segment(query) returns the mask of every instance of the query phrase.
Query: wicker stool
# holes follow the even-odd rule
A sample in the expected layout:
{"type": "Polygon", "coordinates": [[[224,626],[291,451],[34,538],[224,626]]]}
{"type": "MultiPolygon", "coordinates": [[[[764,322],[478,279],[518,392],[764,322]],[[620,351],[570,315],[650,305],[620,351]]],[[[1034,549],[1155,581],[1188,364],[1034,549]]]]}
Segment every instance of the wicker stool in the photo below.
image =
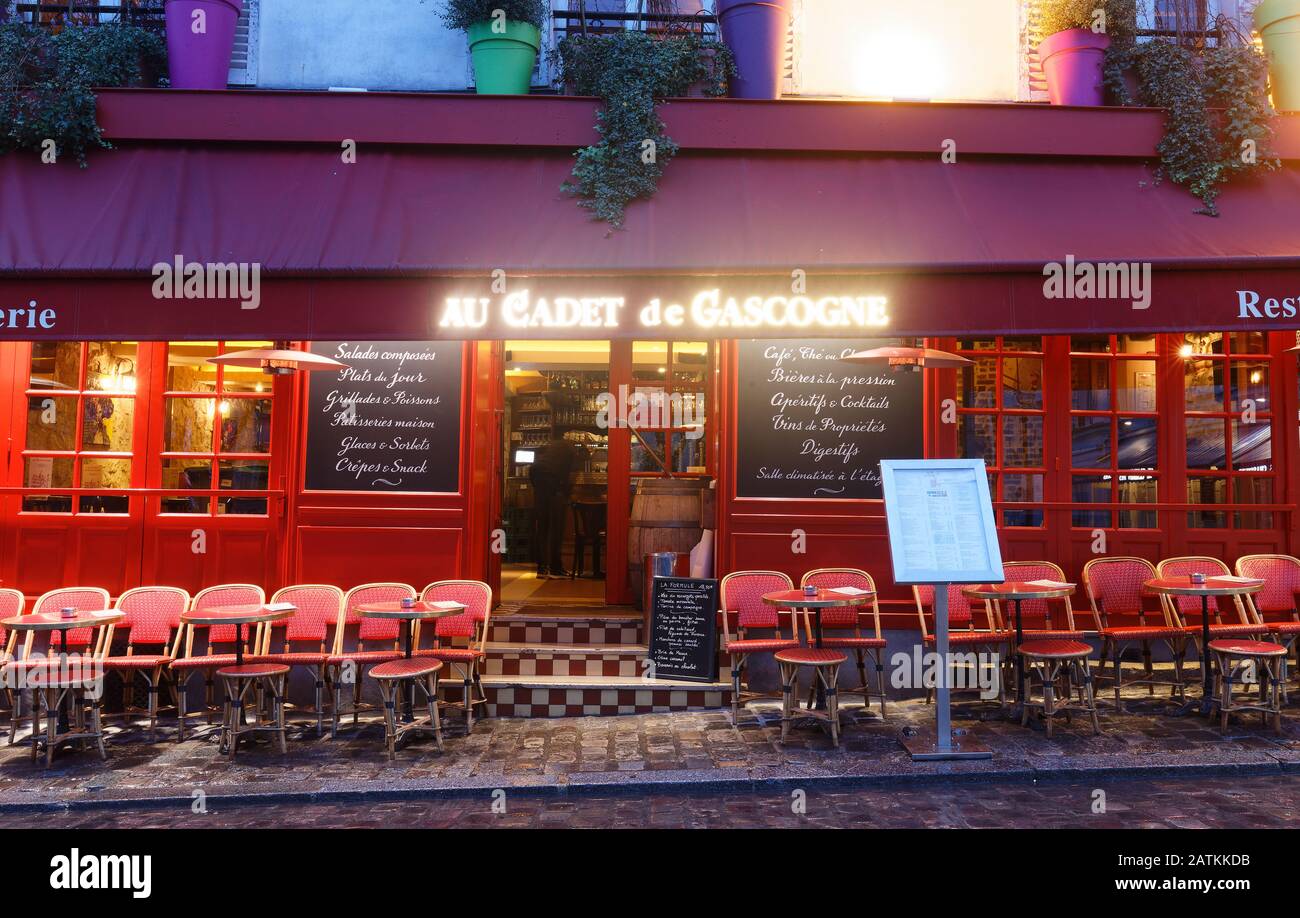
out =
{"type": "Polygon", "coordinates": [[[838,748],[840,727],[838,713],[837,685],[840,666],[847,661],[847,656],[836,650],[801,647],[777,651],[775,658],[780,667],[783,696],[781,743],[786,741],[790,724],[796,719],[811,717],[828,720],[830,726],[833,745],[838,748]],[[820,711],[811,707],[800,710],[795,699],[798,674],[800,666],[810,666],[825,689],[826,711],[820,711]]]}
{"type": "Polygon", "coordinates": [[[368,672],[376,681],[382,698],[385,720],[385,741],[389,759],[395,759],[397,742],[406,734],[417,731],[433,732],[439,752],[443,750],[437,691],[438,673],[443,667],[442,661],[425,656],[395,660],[377,665],[368,672]],[[429,717],[402,720],[397,708],[401,698],[408,697],[408,684],[412,689],[416,684],[424,691],[429,717]]]}
{"type": "Polygon", "coordinates": [[[1042,688],[1042,699],[1039,703],[1032,700],[1032,679],[1027,679],[1024,699],[1018,699],[1022,707],[1022,725],[1028,725],[1031,707],[1041,709],[1045,722],[1046,736],[1052,737],[1054,714],[1064,711],[1068,721],[1070,709],[1077,707],[1090,715],[1095,735],[1100,733],[1097,708],[1089,659],[1093,651],[1091,646],[1081,641],[1056,639],[1029,641],[1019,645],[1018,651],[1024,660],[1027,677],[1037,676],[1042,688]],[[1082,688],[1082,698],[1078,701],[1073,701],[1068,687],[1063,697],[1058,698],[1055,689],[1056,684],[1063,676],[1082,688]]]}
{"type": "MultiPolygon", "coordinates": [[[[107,760],[107,755],[102,728],[101,705],[103,690],[103,672],[97,661],[80,660],[72,657],[57,656],[27,664],[21,676],[32,695],[31,725],[32,762],[38,761],[40,744],[45,744],[45,766],[50,767],[56,748],[66,743],[95,742],[101,760],[107,760]],[[67,727],[60,725],[60,712],[66,706],[69,712],[67,727]],[[41,726],[42,710],[45,717],[45,728],[41,726]]],[[[9,670],[5,677],[11,677],[15,670],[9,670]]],[[[15,721],[12,732],[18,729],[15,721]]]]}
{"type": "Polygon", "coordinates": [[[1288,649],[1281,644],[1243,639],[1223,639],[1210,641],[1209,649],[1216,659],[1218,690],[1218,701],[1221,717],[1221,730],[1227,732],[1230,713],[1244,711],[1260,711],[1266,724],[1271,714],[1275,731],[1281,734],[1281,669],[1288,649]],[[1258,703],[1236,702],[1232,696],[1233,678],[1239,669],[1247,665],[1253,665],[1260,687],[1258,703]]]}
{"type": "Polygon", "coordinates": [[[247,733],[270,732],[278,736],[280,752],[287,753],[284,703],[290,666],[260,662],[219,668],[216,673],[224,682],[226,696],[221,733],[221,751],[226,752],[233,759],[236,754],[239,737],[247,733]],[[248,723],[246,715],[248,693],[256,690],[253,707],[255,723],[248,723]],[[264,701],[269,703],[269,709],[263,706],[264,701]]]}

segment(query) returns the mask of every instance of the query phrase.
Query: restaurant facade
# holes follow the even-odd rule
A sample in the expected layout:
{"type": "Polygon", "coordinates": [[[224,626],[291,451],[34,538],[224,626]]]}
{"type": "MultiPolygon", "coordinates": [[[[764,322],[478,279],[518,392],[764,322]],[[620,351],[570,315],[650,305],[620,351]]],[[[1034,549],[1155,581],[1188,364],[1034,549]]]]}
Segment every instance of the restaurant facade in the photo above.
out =
{"type": "Polygon", "coordinates": [[[680,100],[664,106],[665,122],[682,149],[654,199],[633,205],[621,230],[593,221],[561,189],[575,149],[592,141],[595,101],[581,98],[110,90],[100,94],[100,120],[115,149],[93,154],[87,169],[17,156],[0,157],[0,425],[7,442],[0,502],[0,583],[34,595],[67,584],[100,585],[114,595],[139,584],[334,583],[482,578],[500,592],[511,465],[507,373],[524,343],[598,343],[610,392],[690,393],[703,419],[607,426],[604,602],[627,604],[630,499],[638,479],[664,475],[636,454],[657,444],[672,476],[708,479],[716,491],[713,571],[859,566],[877,577],[887,630],[916,629],[911,591],[892,584],[876,462],[881,458],[961,456],[986,460],[1006,559],[1056,559],[1071,578],[1096,554],[1162,556],[1299,552],[1296,331],[1300,133],[1293,115],[1276,119],[1279,171],[1225,190],[1218,219],[1200,215],[1187,193],[1152,174],[1162,117],[1157,111],[1008,105],[680,100]],[[278,341],[340,359],[351,371],[274,376],[206,363],[210,356],[278,341]],[[837,357],[884,341],[938,346],[975,361],[959,371],[851,367],[837,357]]]}

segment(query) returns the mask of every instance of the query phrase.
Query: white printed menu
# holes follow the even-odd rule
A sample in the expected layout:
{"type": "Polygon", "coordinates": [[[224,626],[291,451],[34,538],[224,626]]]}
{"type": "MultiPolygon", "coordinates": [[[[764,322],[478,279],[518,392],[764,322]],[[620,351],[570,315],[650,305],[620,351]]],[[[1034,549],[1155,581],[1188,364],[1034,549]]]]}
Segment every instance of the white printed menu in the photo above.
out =
{"type": "Polygon", "coordinates": [[[986,475],[982,460],[884,460],[880,463],[895,582],[900,583],[958,583],[1001,582],[1004,578],[986,475]]]}

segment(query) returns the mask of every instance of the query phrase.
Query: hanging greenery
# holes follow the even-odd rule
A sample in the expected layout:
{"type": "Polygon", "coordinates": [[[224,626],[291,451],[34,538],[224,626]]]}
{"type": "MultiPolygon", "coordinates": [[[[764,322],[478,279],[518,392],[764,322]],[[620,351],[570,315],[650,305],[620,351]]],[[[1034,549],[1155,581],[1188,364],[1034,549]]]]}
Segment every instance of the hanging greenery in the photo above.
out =
{"type": "Polygon", "coordinates": [[[1165,110],[1165,132],[1157,148],[1160,156],[1160,177],[1185,187],[1204,205],[1195,212],[1218,217],[1217,199],[1223,185],[1236,176],[1277,168],[1280,163],[1267,152],[1273,136],[1272,111],[1267,92],[1267,63],[1250,42],[1233,31],[1227,20],[1221,19],[1190,39],[1179,29],[1180,40],[1157,38],[1144,43],[1131,42],[1112,45],[1106,54],[1105,79],[1107,90],[1119,104],[1155,107],[1165,110]],[[1210,47],[1205,39],[1207,31],[1217,32],[1217,44],[1210,47]],[[1136,97],[1129,76],[1136,77],[1136,97]]]}
{"type": "Polygon", "coordinates": [[[571,35],[560,41],[556,55],[564,84],[576,95],[596,95],[604,101],[596,126],[601,142],[578,151],[571,181],[565,183],[564,190],[579,197],[581,205],[614,228],[621,227],[628,204],[654,196],[665,167],[678,152],[678,146],[667,136],[656,103],[688,94],[693,86],[702,85],[705,95],[724,96],[736,71],[732,53],[723,43],[689,34],[654,36],[641,31],[622,31],[606,35],[571,35]]]}
{"type": "Polygon", "coordinates": [[[47,154],[51,140],[58,156],[70,154],[84,167],[87,150],[108,147],[96,122],[96,100],[92,87],[137,86],[155,84],[165,69],[165,47],[162,37],[140,27],[123,24],[68,27],[53,35],[43,29],[23,23],[1,23],[0,28],[0,153],[25,149],[47,154]]]}

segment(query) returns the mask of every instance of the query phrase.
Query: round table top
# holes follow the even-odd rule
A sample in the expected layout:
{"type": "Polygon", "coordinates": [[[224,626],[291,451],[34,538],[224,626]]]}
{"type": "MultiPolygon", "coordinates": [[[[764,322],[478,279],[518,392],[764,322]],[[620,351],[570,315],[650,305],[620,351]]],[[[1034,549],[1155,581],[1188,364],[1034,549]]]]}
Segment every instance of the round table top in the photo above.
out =
{"type": "Polygon", "coordinates": [[[268,622],[281,620],[292,616],[297,609],[272,610],[261,604],[242,604],[244,605],[215,606],[199,610],[182,613],[181,620],[189,624],[204,625],[236,625],[268,622]]]}
{"type": "Polygon", "coordinates": [[[413,607],[403,607],[399,601],[390,601],[360,604],[356,607],[360,616],[389,619],[433,619],[465,613],[466,607],[459,603],[450,603],[443,605],[420,601],[416,602],[413,607]]]}
{"type": "Polygon", "coordinates": [[[1195,595],[1208,596],[1235,595],[1259,592],[1266,583],[1262,580],[1253,580],[1246,582],[1227,580],[1220,577],[1207,577],[1204,583],[1192,583],[1188,576],[1155,578],[1145,582],[1143,586],[1153,592],[1171,595],[1195,595]]]}
{"type": "Polygon", "coordinates": [[[801,590],[796,589],[763,594],[762,599],[765,603],[778,606],[815,609],[820,608],[861,605],[871,600],[876,594],[872,590],[859,594],[844,594],[832,589],[822,589],[812,596],[807,595],[801,590]]]}
{"type": "Polygon", "coordinates": [[[1069,583],[1055,588],[1024,581],[1008,581],[1000,584],[981,584],[964,587],[962,593],[967,596],[984,599],[1024,600],[1029,599],[1046,599],[1059,598],[1071,595],[1076,591],[1076,584],[1069,583]]]}
{"type": "Polygon", "coordinates": [[[77,615],[71,618],[65,618],[58,612],[28,614],[6,619],[1,624],[10,629],[22,631],[48,631],[69,630],[91,626],[96,626],[116,623],[123,618],[124,614],[116,610],[103,610],[96,612],[79,611],[77,615]]]}

